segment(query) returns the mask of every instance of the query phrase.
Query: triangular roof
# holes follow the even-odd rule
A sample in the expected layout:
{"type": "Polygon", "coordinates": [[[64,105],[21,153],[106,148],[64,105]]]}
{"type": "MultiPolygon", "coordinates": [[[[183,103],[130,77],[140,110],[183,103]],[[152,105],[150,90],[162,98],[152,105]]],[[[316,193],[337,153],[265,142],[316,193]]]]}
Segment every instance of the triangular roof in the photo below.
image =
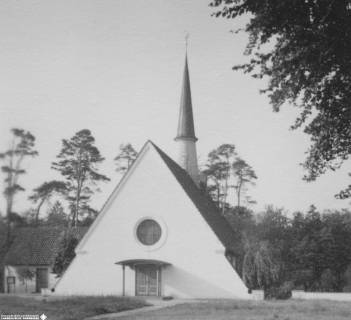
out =
{"type": "Polygon", "coordinates": [[[149,139],[142,148],[133,164],[122,178],[105,203],[103,207],[93,224],[80,242],[76,249],[78,252],[84,243],[102,218],[110,203],[111,203],[130,175],[141,160],[148,146],[151,146],[159,155],[169,169],[172,174],[178,182],[204,219],[216,235],[225,248],[231,251],[233,251],[238,240],[233,230],[225,218],[221,214],[213,202],[205,193],[206,192],[200,190],[186,171],[182,168],[163,151],[149,139]]]}
{"type": "Polygon", "coordinates": [[[197,186],[187,172],[187,171],[182,168],[155,144],[151,142],[165,163],[191,200],[210,227],[224,246],[224,247],[232,250],[238,240],[235,235],[234,231],[210,198],[197,186]]]}

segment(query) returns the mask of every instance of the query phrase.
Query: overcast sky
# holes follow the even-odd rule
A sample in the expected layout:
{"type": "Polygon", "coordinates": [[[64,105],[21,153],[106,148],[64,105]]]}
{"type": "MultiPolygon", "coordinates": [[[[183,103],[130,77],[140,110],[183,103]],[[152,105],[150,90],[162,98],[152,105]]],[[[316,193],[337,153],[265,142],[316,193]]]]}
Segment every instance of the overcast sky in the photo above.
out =
{"type": "MultiPolygon", "coordinates": [[[[61,148],[61,138],[69,138],[83,128],[91,129],[102,155],[107,158],[100,170],[112,178],[111,182],[102,186],[102,192],[95,196],[95,207],[100,208],[120,177],[114,172],[113,160],[121,143],[131,142],[138,150],[149,138],[173,157],[185,51],[184,40],[186,32],[190,33],[188,56],[193,102],[198,153],[203,163],[210,150],[223,143],[234,143],[239,153],[255,170],[259,179],[250,194],[258,203],[252,208],[260,210],[268,204],[283,206],[290,211],[307,209],[310,204],[315,204],[319,209],[348,207],[348,202],[334,199],[334,194],[348,184],[346,165],[337,172],[329,173],[312,183],[302,182],[303,170],[300,164],[304,159],[310,140],[302,132],[288,130],[298,112],[288,105],[279,113],[273,113],[266,97],[258,93],[266,84],[231,69],[232,65],[245,61],[243,53],[247,38],[245,34],[234,35],[229,31],[242,26],[241,22],[212,18],[208,1],[168,0],[121,1],[113,0],[54,0],[1,0],[0,8],[0,150],[7,150],[10,138],[9,128],[17,127],[29,130],[36,136],[39,157],[26,162],[28,173],[20,182],[29,191],[46,180],[60,177],[49,167],[61,148]]],[[[14,209],[19,212],[31,205],[26,199],[27,193],[19,197],[14,209]]],[[[0,209],[4,212],[5,204],[1,197],[0,209]]]]}

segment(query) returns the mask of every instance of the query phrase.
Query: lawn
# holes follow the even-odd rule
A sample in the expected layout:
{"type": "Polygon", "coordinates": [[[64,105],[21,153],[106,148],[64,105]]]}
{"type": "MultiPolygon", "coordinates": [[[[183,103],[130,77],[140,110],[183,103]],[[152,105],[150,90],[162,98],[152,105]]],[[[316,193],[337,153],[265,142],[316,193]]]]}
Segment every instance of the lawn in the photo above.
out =
{"type": "Polygon", "coordinates": [[[318,320],[342,320],[351,319],[351,302],[314,301],[300,300],[278,301],[246,301],[220,300],[197,303],[182,304],[156,311],[151,311],[137,315],[121,317],[117,320],[189,320],[318,320]]]}
{"type": "Polygon", "coordinates": [[[142,307],[146,305],[145,301],[140,299],[109,296],[103,297],[73,297],[62,299],[53,300],[52,298],[47,301],[33,298],[23,298],[11,296],[0,295],[0,319],[3,314],[34,315],[41,315],[43,312],[48,318],[48,320],[81,320],[87,317],[105,313],[118,312],[142,307]]]}

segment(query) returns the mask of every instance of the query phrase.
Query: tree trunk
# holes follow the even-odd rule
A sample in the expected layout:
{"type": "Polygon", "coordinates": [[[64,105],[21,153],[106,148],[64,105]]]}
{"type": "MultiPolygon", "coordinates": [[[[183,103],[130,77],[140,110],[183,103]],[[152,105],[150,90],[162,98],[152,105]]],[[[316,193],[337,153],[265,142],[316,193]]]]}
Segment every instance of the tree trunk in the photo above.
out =
{"type": "Polygon", "coordinates": [[[80,200],[80,195],[81,187],[82,185],[78,182],[77,188],[77,192],[76,196],[75,205],[73,221],[73,227],[77,227],[78,223],[79,204],[80,200]]]}
{"type": "Polygon", "coordinates": [[[6,198],[6,212],[7,222],[6,220],[7,228],[6,244],[6,248],[8,249],[10,244],[11,236],[11,216],[12,210],[13,200],[11,195],[7,195],[6,198]]]}
{"type": "Polygon", "coordinates": [[[241,190],[242,186],[242,182],[241,178],[239,184],[238,182],[237,195],[237,207],[239,208],[241,204],[241,190]]]}
{"type": "Polygon", "coordinates": [[[39,220],[39,218],[40,210],[46,199],[45,198],[41,200],[37,208],[36,212],[35,221],[35,225],[38,226],[39,220]]]}

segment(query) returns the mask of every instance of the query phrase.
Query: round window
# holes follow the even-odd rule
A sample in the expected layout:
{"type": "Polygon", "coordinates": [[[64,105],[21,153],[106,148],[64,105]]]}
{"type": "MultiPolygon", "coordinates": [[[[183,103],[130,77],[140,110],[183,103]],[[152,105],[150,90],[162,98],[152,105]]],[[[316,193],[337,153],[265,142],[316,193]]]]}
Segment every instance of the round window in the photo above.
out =
{"type": "Polygon", "coordinates": [[[136,232],[138,240],[143,244],[149,246],[153,245],[159,241],[161,237],[161,228],[159,224],[154,220],[150,219],[146,219],[141,222],[138,226],[136,232]]]}

